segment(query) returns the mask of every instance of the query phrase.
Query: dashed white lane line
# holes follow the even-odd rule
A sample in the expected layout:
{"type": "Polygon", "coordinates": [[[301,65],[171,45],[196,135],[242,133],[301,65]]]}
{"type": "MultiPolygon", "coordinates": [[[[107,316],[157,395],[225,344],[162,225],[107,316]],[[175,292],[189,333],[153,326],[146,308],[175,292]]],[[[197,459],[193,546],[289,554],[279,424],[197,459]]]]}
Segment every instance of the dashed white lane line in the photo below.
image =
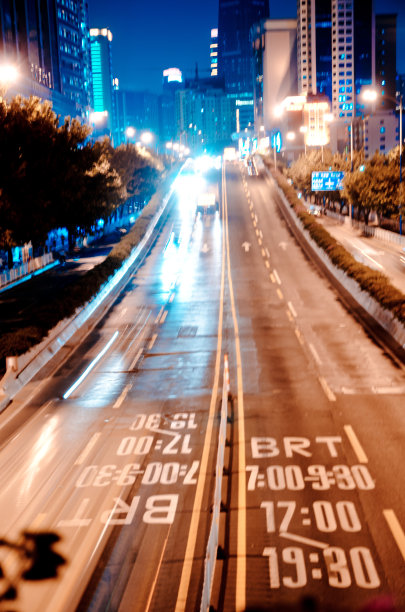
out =
{"type": "Polygon", "coordinates": [[[323,377],[319,377],[319,381],[328,399],[332,402],[336,401],[336,397],[333,392],[328,385],[326,381],[323,377]]]}
{"type": "Polygon", "coordinates": [[[345,425],[344,430],[350,442],[358,460],[361,463],[368,463],[368,458],[363,449],[353,429],[350,425],[345,425]]]}
{"type": "MultiPolygon", "coordinates": [[[[261,252],[262,256],[265,257],[266,257],[266,254],[264,249],[262,247],[261,252]]],[[[260,245],[260,240],[259,243],[260,245]]]]}
{"type": "Polygon", "coordinates": [[[113,409],[117,409],[121,406],[127,395],[129,391],[132,387],[132,384],[127,384],[120,395],[117,399],[113,406],[113,409]]]}
{"type": "Polygon", "coordinates": [[[308,345],[311,352],[318,366],[320,366],[322,365],[322,361],[320,358],[318,353],[312,343],[309,343],[308,345]]]}
{"type": "Polygon", "coordinates": [[[162,306],[155,320],[155,324],[158,324],[159,321],[164,309],[164,306],[162,306]]]}
{"type": "Polygon", "coordinates": [[[281,281],[276,269],[273,269],[273,274],[276,280],[277,284],[281,285],[281,281]]]}
{"type": "Polygon", "coordinates": [[[304,339],[299,329],[297,328],[295,328],[295,334],[298,340],[303,347],[304,344],[304,339]]]}
{"type": "Polygon", "coordinates": [[[154,345],[156,341],[158,334],[155,333],[152,337],[148,346],[148,350],[150,350],[154,345]]]}
{"type": "Polygon", "coordinates": [[[140,348],[137,353],[134,359],[130,365],[129,368],[129,370],[133,370],[135,366],[139,360],[142,354],[143,350],[144,349],[140,348]]]}
{"type": "Polygon", "coordinates": [[[260,238],[258,238],[258,242],[259,246],[262,246],[262,239],[260,238]]]}
{"type": "Polygon", "coordinates": [[[287,309],[286,311],[287,317],[291,323],[292,321],[293,323],[294,319],[290,311],[287,309]]]}
{"type": "Polygon", "coordinates": [[[294,307],[292,303],[289,301],[287,304],[290,311],[294,318],[297,318],[297,312],[296,312],[294,307]]]}
{"type": "Polygon", "coordinates": [[[266,253],[266,255],[269,259],[270,258],[270,254],[268,248],[265,249],[266,253]]]}
{"type": "Polygon", "coordinates": [[[84,449],[75,462],[74,465],[79,465],[83,464],[83,463],[97,442],[101,435],[101,432],[96,432],[92,437],[84,449]]]}
{"type": "Polygon", "coordinates": [[[383,515],[386,520],[394,538],[404,560],[405,562],[405,534],[396,516],[394,511],[391,509],[383,510],[383,515]]]}
{"type": "Polygon", "coordinates": [[[255,231],[257,238],[259,235],[259,231],[257,228],[255,231]]]}
{"type": "Polygon", "coordinates": [[[265,262],[266,267],[269,268],[270,268],[270,263],[267,259],[265,262]]]}
{"type": "Polygon", "coordinates": [[[278,287],[276,291],[278,296],[280,300],[283,300],[283,296],[284,298],[283,294],[279,288],[278,287]]]}
{"type": "Polygon", "coordinates": [[[166,319],[167,315],[168,315],[168,311],[166,310],[165,310],[162,315],[162,316],[160,320],[160,324],[162,325],[166,319]]]}

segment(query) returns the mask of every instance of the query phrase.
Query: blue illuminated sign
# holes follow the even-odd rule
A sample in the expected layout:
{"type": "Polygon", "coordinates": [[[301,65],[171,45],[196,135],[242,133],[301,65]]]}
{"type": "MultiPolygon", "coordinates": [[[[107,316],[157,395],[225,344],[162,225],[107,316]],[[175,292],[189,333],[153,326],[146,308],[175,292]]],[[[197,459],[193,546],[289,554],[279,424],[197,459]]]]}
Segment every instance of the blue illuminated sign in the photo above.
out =
{"type": "Polygon", "coordinates": [[[282,141],[281,132],[279,131],[273,131],[271,134],[271,148],[276,150],[277,153],[281,151],[282,145],[282,141]]]}
{"type": "Polygon", "coordinates": [[[319,172],[312,172],[312,181],[311,185],[312,191],[334,191],[343,190],[343,180],[345,173],[341,171],[323,171],[319,172]]]}

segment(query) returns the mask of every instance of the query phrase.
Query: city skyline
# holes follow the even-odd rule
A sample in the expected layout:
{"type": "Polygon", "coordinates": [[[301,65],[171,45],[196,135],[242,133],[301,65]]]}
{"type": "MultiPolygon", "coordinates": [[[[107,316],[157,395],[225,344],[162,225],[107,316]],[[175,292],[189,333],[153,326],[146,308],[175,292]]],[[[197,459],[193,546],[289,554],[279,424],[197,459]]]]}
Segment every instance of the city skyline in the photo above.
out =
{"type": "MultiPolygon", "coordinates": [[[[178,0],[175,11],[165,2],[135,4],[130,0],[121,0],[119,12],[108,0],[89,0],[89,17],[90,27],[108,27],[113,34],[112,51],[113,73],[119,80],[123,89],[146,90],[157,93],[161,91],[163,69],[174,66],[181,69],[185,78],[193,76],[197,65],[201,77],[209,76],[209,49],[211,28],[217,26],[218,14],[218,0],[205,0],[203,13],[200,6],[191,4],[185,0],[178,0]]],[[[375,13],[397,13],[397,71],[401,74],[405,74],[405,7],[401,0],[374,0],[375,13]]],[[[296,0],[287,0],[281,5],[275,5],[270,1],[270,18],[296,18],[296,0]]]]}

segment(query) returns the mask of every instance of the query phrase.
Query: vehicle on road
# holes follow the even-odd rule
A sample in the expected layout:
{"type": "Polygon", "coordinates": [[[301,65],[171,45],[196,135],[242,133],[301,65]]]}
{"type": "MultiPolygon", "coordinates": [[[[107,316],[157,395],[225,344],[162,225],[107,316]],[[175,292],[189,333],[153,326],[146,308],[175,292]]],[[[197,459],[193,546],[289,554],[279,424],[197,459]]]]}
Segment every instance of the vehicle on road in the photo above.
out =
{"type": "Polygon", "coordinates": [[[309,207],[309,213],[315,216],[321,216],[322,212],[322,208],[319,206],[312,204],[309,207]]]}
{"type": "Polygon", "coordinates": [[[209,214],[213,214],[219,210],[219,204],[216,198],[215,193],[211,192],[204,192],[198,197],[197,208],[197,213],[199,212],[203,215],[209,214]]]}

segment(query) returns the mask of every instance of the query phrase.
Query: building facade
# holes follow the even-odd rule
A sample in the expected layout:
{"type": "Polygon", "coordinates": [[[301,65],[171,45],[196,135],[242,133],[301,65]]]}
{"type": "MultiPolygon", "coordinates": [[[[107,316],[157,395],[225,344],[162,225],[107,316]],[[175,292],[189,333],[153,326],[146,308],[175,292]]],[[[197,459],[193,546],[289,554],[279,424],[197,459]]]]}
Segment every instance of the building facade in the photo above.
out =
{"type": "Polygon", "coordinates": [[[393,110],[397,107],[395,101],[397,88],[396,87],[396,22],[397,16],[394,14],[378,14],[375,19],[375,58],[376,56],[375,79],[376,85],[380,93],[376,106],[378,110],[393,110]]]}
{"type": "Polygon", "coordinates": [[[92,81],[92,105],[93,111],[91,122],[93,126],[95,136],[109,135],[111,138],[116,128],[116,108],[113,81],[112,62],[112,50],[111,45],[113,37],[111,31],[107,28],[90,28],[90,46],[92,81]]]}
{"type": "Polygon", "coordinates": [[[224,0],[219,0],[218,27],[218,75],[224,80],[226,90],[236,108],[239,108],[239,119],[235,116],[235,124],[242,131],[253,126],[254,121],[253,88],[253,74],[250,32],[252,25],[269,17],[269,4],[268,0],[224,0]]]}

